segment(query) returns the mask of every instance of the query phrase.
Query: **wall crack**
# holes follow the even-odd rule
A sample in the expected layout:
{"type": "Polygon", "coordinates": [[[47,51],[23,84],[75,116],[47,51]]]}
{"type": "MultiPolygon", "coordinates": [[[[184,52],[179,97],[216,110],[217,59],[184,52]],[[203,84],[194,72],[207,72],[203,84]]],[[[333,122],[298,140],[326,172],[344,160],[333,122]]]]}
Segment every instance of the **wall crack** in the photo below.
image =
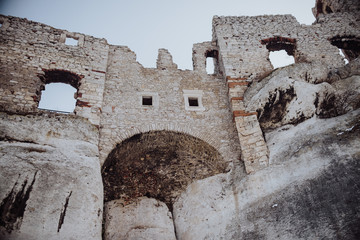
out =
{"type": "Polygon", "coordinates": [[[59,220],[57,232],[59,232],[64,222],[64,217],[65,219],[66,212],[70,197],[71,197],[72,192],[71,190],[69,194],[66,198],[65,203],[61,212],[59,220]]]}

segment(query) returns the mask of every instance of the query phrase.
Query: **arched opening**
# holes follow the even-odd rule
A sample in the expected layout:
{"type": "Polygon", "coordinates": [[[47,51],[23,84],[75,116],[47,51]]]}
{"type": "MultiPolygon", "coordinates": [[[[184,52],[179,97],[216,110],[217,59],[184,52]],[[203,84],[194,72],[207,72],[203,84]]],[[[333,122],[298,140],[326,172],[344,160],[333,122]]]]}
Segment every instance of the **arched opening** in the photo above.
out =
{"type": "Polygon", "coordinates": [[[82,77],[68,71],[62,70],[44,70],[45,74],[40,76],[41,81],[44,83],[41,87],[42,92],[39,97],[40,101],[39,102],[38,108],[41,109],[59,112],[73,112],[75,108],[78,91],[80,85],[80,81],[82,77]]]}
{"type": "Polygon", "coordinates": [[[269,58],[271,63],[275,69],[278,68],[287,66],[292,64],[295,63],[294,57],[287,54],[288,53],[284,50],[279,50],[281,51],[271,51],[269,54],[269,58]]]}
{"type": "Polygon", "coordinates": [[[73,112],[75,108],[76,102],[75,95],[78,90],[68,84],[60,83],[50,83],[45,85],[45,89],[41,92],[41,99],[39,103],[39,109],[53,110],[59,112],[73,112]]]}
{"type": "Polygon", "coordinates": [[[294,57],[296,49],[296,39],[289,38],[277,36],[270,38],[261,40],[261,44],[266,45],[266,47],[269,51],[269,61],[270,61],[274,68],[282,67],[295,63],[295,59],[294,57]]]}
{"type": "Polygon", "coordinates": [[[182,133],[167,131],[153,131],[139,134],[138,134],[118,144],[108,156],[102,168],[102,174],[104,186],[104,202],[120,199],[126,202],[131,202],[140,197],[145,196],[159,200],[165,203],[171,211],[173,202],[180,193],[192,182],[198,179],[203,179],[221,173],[225,172],[226,164],[221,156],[216,149],[201,139],[182,133]]]}
{"type": "Polygon", "coordinates": [[[349,61],[353,60],[360,56],[360,39],[355,37],[356,36],[337,36],[330,39],[331,44],[339,48],[340,50],[343,54],[345,58],[349,61]]]}

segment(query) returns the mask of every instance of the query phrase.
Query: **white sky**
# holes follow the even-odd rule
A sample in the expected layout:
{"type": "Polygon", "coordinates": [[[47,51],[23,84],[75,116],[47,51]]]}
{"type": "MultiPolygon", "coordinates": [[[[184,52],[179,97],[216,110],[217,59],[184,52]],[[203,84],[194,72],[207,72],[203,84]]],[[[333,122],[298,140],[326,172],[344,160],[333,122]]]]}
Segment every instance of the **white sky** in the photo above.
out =
{"type": "Polygon", "coordinates": [[[180,69],[192,69],[192,44],[212,40],[212,19],[213,15],[224,16],[251,16],[269,14],[293,14],[301,24],[312,24],[315,20],[311,10],[315,4],[315,0],[0,0],[0,14],[21,17],[46,24],[56,28],[63,29],[74,32],[78,32],[100,38],[105,38],[110,44],[127,46],[136,53],[138,61],[145,67],[155,67],[159,47],[169,49],[174,61],[180,69]]]}

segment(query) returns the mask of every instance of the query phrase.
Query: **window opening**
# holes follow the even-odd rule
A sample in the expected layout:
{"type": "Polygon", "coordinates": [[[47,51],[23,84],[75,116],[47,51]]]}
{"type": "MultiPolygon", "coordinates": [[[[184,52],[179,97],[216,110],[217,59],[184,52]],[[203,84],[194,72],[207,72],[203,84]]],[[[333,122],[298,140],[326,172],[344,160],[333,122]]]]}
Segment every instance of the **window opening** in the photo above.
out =
{"type": "Polygon", "coordinates": [[[296,49],[296,39],[278,36],[274,36],[274,37],[266,39],[261,40],[261,44],[266,45],[266,47],[269,51],[269,59],[274,68],[277,68],[286,66],[294,63],[295,61],[294,57],[296,49]]]}
{"type": "Polygon", "coordinates": [[[207,74],[214,74],[214,58],[209,57],[207,58],[206,59],[206,70],[207,74]]]}
{"type": "Polygon", "coordinates": [[[278,68],[287,66],[292,64],[296,61],[294,61],[294,57],[287,54],[288,53],[284,50],[279,50],[281,51],[272,51],[269,53],[269,57],[270,61],[274,68],[278,68]]]}
{"type": "Polygon", "coordinates": [[[70,37],[66,37],[65,44],[71,46],[77,46],[78,44],[78,40],[70,37]]]}
{"type": "Polygon", "coordinates": [[[0,28],[1,28],[3,24],[0,22],[0,28]]]}
{"type": "Polygon", "coordinates": [[[69,113],[74,111],[76,103],[75,95],[77,91],[77,89],[68,84],[62,83],[50,83],[45,85],[45,89],[41,92],[41,99],[39,103],[39,109],[51,110],[59,112],[65,112],[69,113]]]}
{"type": "Polygon", "coordinates": [[[78,92],[80,85],[80,81],[83,76],[80,76],[69,71],[63,70],[51,69],[53,70],[44,70],[44,74],[39,76],[40,80],[44,83],[41,87],[42,92],[38,94],[39,103],[38,108],[52,111],[69,112],[73,112],[75,108],[76,103],[76,99],[78,96],[78,92]]]}
{"type": "Polygon", "coordinates": [[[152,106],[153,104],[152,100],[152,96],[143,96],[142,99],[142,105],[147,106],[152,106]]]}
{"type": "Polygon", "coordinates": [[[360,39],[354,36],[337,36],[330,39],[329,40],[331,44],[341,49],[342,54],[344,54],[345,58],[349,61],[353,60],[360,56],[360,39]]]}
{"type": "Polygon", "coordinates": [[[183,93],[185,105],[185,110],[190,111],[204,111],[205,109],[202,102],[203,91],[201,90],[183,90],[184,94],[183,93]]]}
{"type": "Polygon", "coordinates": [[[216,74],[218,71],[218,51],[216,50],[210,50],[212,51],[208,51],[205,53],[206,61],[206,70],[207,74],[216,74]]]}
{"type": "Polygon", "coordinates": [[[198,98],[194,97],[190,97],[188,98],[189,106],[198,107],[199,105],[198,98]]]}

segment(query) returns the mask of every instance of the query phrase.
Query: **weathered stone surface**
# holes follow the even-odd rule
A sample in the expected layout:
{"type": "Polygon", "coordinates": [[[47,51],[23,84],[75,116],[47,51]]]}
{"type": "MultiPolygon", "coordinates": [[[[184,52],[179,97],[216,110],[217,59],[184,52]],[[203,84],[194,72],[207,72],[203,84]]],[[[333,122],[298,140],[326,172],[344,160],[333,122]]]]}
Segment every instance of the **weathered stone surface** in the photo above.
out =
{"type": "Polygon", "coordinates": [[[270,167],[249,175],[240,181],[232,181],[231,175],[219,175],[192,183],[174,205],[174,216],[177,235],[178,239],[293,239],[332,238],[336,236],[342,239],[356,239],[360,233],[358,227],[360,222],[359,209],[360,191],[356,184],[359,180],[360,142],[360,111],[358,110],[336,118],[324,119],[312,118],[296,126],[289,126],[274,130],[266,135],[270,151],[270,167]]]}
{"type": "Polygon", "coordinates": [[[314,10],[316,21],[312,26],[301,25],[291,15],[240,17],[213,17],[213,40],[193,45],[193,70],[179,70],[166,49],[160,49],[156,68],[145,68],[136,61],[136,54],[127,47],[110,45],[105,40],[14,17],[0,16],[0,239],[101,239],[101,220],[107,238],[138,239],[175,239],[174,231],[179,239],[359,239],[359,151],[360,147],[359,126],[359,63],[360,47],[359,8],[355,0],[317,0],[314,10]],[[69,84],[77,89],[75,111],[68,115],[61,115],[38,109],[41,92],[45,85],[54,82],[69,84]],[[275,70],[269,60],[269,52],[284,50],[295,59],[295,64],[275,70]],[[206,58],[214,58],[214,74],[206,74],[206,58]],[[66,38],[77,39],[77,46],[66,45],[66,38]],[[105,190],[106,214],[102,217],[103,193],[105,190]],[[175,228],[169,210],[173,211],[175,228]],[[346,65],[340,50],[348,61],[346,65]]]}
{"type": "Polygon", "coordinates": [[[332,84],[335,90],[335,102],[334,104],[336,108],[337,113],[339,114],[343,114],[352,110],[359,109],[360,107],[360,75],[356,75],[351,77],[337,81],[332,84]]]}
{"type": "Polygon", "coordinates": [[[97,145],[96,146],[98,133],[97,129],[84,119],[52,114],[46,115],[30,115],[26,116],[14,115],[7,115],[2,112],[0,124],[0,200],[0,239],[100,239],[101,235],[103,194],[97,145]]]}
{"type": "Polygon", "coordinates": [[[176,239],[174,229],[172,218],[172,215],[165,204],[157,200],[145,197],[143,198],[139,198],[136,202],[129,205],[124,204],[124,202],[120,200],[114,200],[106,203],[105,207],[106,223],[104,237],[105,240],[114,240],[131,239],[135,240],[142,239],[152,239],[167,240],[176,239]]]}
{"type": "Polygon", "coordinates": [[[288,124],[295,124],[311,117],[317,113],[324,115],[335,108],[331,98],[334,96],[334,89],[330,84],[326,83],[317,84],[317,85],[295,80],[287,77],[280,77],[274,76],[255,94],[251,96],[247,104],[248,111],[256,111],[260,115],[258,115],[261,127],[266,129],[270,128],[274,128],[288,124]]]}

